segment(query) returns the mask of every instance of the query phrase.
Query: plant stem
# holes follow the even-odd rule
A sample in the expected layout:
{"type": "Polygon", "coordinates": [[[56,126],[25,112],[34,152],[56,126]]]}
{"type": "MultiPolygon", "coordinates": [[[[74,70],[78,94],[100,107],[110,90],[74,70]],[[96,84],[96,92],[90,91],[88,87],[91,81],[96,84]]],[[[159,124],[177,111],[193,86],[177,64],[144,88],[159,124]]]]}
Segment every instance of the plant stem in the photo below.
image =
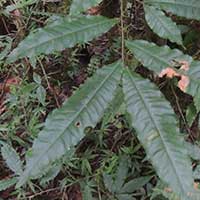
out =
{"type": "Polygon", "coordinates": [[[125,42],[124,27],[124,1],[122,0],[120,0],[120,7],[121,15],[120,13],[121,28],[121,56],[123,64],[125,63],[125,42]]]}

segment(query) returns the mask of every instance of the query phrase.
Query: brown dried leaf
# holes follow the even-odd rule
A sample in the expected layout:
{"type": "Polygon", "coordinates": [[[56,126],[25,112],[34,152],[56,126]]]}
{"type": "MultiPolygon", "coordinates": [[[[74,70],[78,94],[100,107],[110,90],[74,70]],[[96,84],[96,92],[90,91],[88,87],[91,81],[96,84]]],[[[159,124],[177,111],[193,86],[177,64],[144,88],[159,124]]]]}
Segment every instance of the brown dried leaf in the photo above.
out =
{"type": "MultiPolygon", "coordinates": [[[[169,78],[178,77],[180,77],[180,79],[178,83],[178,87],[184,92],[186,92],[186,89],[190,82],[189,77],[185,75],[184,75],[181,73],[179,73],[172,68],[170,67],[166,67],[168,68],[163,69],[159,75],[160,79],[161,78],[165,76],[169,78]]],[[[179,64],[181,64],[180,70],[188,71],[190,66],[189,67],[189,63],[186,61],[179,61],[179,64]]]]}

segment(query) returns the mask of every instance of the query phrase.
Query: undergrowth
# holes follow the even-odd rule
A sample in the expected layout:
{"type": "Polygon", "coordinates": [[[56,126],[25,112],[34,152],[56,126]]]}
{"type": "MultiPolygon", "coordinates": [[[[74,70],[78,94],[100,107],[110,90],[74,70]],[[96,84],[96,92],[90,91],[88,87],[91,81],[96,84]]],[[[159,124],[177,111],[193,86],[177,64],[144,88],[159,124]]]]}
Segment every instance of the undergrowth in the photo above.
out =
{"type": "Polygon", "coordinates": [[[119,0],[78,0],[50,1],[28,0],[12,1],[0,1],[0,118],[0,142],[1,152],[0,199],[24,199],[117,200],[166,200],[199,200],[200,161],[199,132],[200,90],[199,31],[200,9],[198,0],[119,0]]]}

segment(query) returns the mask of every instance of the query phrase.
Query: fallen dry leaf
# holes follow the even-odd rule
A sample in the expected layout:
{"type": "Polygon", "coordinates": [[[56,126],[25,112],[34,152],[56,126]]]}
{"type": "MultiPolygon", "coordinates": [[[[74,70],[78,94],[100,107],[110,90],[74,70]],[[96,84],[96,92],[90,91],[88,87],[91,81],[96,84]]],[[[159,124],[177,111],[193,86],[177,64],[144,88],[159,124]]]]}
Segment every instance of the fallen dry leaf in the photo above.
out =
{"type": "Polygon", "coordinates": [[[181,75],[181,79],[178,83],[178,87],[184,92],[186,92],[186,89],[189,84],[189,82],[190,82],[188,77],[184,75],[181,75]]]}
{"type": "Polygon", "coordinates": [[[169,78],[172,78],[176,76],[179,76],[179,74],[173,69],[169,67],[165,68],[167,69],[163,69],[159,75],[160,78],[164,77],[165,75],[169,78]]]}
{"type": "MultiPolygon", "coordinates": [[[[185,75],[181,74],[181,72],[179,73],[172,68],[170,67],[168,67],[164,69],[160,72],[159,77],[161,78],[165,76],[169,78],[178,77],[180,77],[180,79],[178,83],[178,87],[184,92],[186,92],[186,89],[190,82],[189,77],[185,75]]],[[[177,63],[181,64],[180,70],[188,71],[190,66],[189,67],[189,63],[186,61],[180,61],[177,63]]]]}

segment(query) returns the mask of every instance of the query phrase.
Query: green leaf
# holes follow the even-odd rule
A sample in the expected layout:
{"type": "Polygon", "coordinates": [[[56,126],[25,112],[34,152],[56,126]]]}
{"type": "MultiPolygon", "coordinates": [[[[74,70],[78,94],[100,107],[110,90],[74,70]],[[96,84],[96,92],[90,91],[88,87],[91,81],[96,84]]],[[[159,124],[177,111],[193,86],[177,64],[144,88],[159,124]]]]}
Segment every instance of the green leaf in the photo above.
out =
{"type": "Polygon", "coordinates": [[[105,187],[112,193],[115,193],[116,191],[115,183],[112,176],[113,175],[109,175],[105,173],[103,173],[103,179],[105,187]]]}
{"type": "Polygon", "coordinates": [[[37,97],[39,101],[42,105],[45,105],[46,96],[46,92],[45,88],[41,85],[39,86],[38,87],[36,91],[37,97]]]}
{"type": "Polygon", "coordinates": [[[149,182],[152,177],[150,176],[144,176],[146,177],[142,177],[136,178],[132,180],[125,184],[121,190],[121,193],[132,193],[137,190],[139,189],[149,182]]]}
{"type": "Polygon", "coordinates": [[[118,200],[137,200],[131,196],[132,195],[126,194],[117,194],[116,196],[118,200]]]}
{"type": "Polygon", "coordinates": [[[121,77],[122,64],[121,62],[117,62],[98,70],[95,76],[86,81],[86,83],[67,100],[62,107],[58,109],[53,111],[53,113],[49,115],[45,123],[45,127],[39,134],[38,138],[34,141],[32,149],[32,155],[27,161],[26,169],[20,178],[20,180],[17,187],[19,187],[25,183],[30,177],[36,178],[38,174],[54,161],[60,158],[68,150],[73,146],[77,144],[84,136],[84,129],[90,126],[94,127],[99,120],[100,120],[103,115],[109,104],[112,100],[116,91],[115,91],[118,86],[118,83],[121,77]]]}
{"type": "Polygon", "coordinates": [[[116,193],[121,193],[121,189],[124,183],[128,173],[128,157],[124,155],[123,154],[120,158],[119,163],[119,165],[117,169],[115,177],[115,181],[116,193]]]}
{"type": "Polygon", "coordinates": [[[70,15],[76,15],[84,11],[85,11],[90,8],[99,4],[102,0],[83,0],[85,1],[81,0],[73,0],[70,8],[70,15]]]}
{"type": "Polygon", "coordinates": [[[190,82],[188,87],[186,91],[188,93],[193,96],[194,103],[196,107],[198,112],[200,111],[200,62],[198,61],[193,61],[187,74],[189,76],[190,82]]]}
{"type": "Polygon", "coordinates": [[[156,186],[153,190],[153,192],[151,196],[151,199],[149,200],[168,200],[166,199],[171,200],[180,200],[180,199],[175,193],[170,190],[167,185],[159,180],[156,186]],[[159,196],[158,197],[158,198],[155,197],[159,196]],[[162,198],[161,196],[162,194],[162,198]]]}
{"type": "Polygon", "coordinates": [[[29,34],[29,36],[22,41],[17,48],[12,51],[7,60],[8,63],[13,62],[20,58],[27,57],[31,58],[41,54],[48,54],[52,53],[56,51],[60,51],[66,48],[74,47],[78,43],[85,43],[91,40],[96,37],[97,37],[106,32],[113,26],[117,23],[117,19],[109,19],[105,17],[101,16],[81,16],[74,18],[66,17],[60,18],[56,21],[51,24],[37,30],[29,34]]]}
{"type": "Polygon", "coordinates": [[[193,19],[200,20],[200,7],[199,0],[145,0],[145,4],[148,4],[153,6],[158,7],[162,9],[172,13],[176,15],[190,19],[193,19]]]}
{"type": "Polygon", "coordinates": [[[0,61],[4,59],[8,54],[12,46],[12,39],[10,37],[4,36],[0,36],[0,46],[1,50],[0,55],[0,61]]]}
{"type": "Polygon", "coordinates": [[[6,190],[7,189],[16,184],[17,180],[17,178],[13,177],[15,178],[7,179],[0,180],[0,191],[6,190]]]}
{"type": "Polygon", "coordinates": [[[188,125],[191,127],[194,122],[196,118],[198,113],[197,114],[197,110],[194,104],[195,103],[193,103],[189,105],[186,111],[186,117],[188,125]]]}
{"type": "Polygon", "coordinates": [[[7,165],[14,173],[18,175],[22,174],[22,165],[19,155],[17,153],[12,147],[5,143],[1,148],[1,152],[2,156],[5,161],[7,165]]]}
{"type": "Polygon", "coordinates": [[[45,172],[45,174],[42,178],[40,182],[41,185],[45,185],[46,184],[50,181],[52,180],[57,176],[61,169],[61,164],[54,164],[54,165],[50,167],[50,170],[49,168],[46,174],[45,172]]]}
{"type": "Polygon", "coordinates": [[[27,0],[23,1],[19,1],[14,4],[7,6],[5,11],[8,13],[10,13],[14,11],[14,10],[21,9],[25,7],[29,6],[38,2],[38,0],[27,0]]]}
{"type": "Polygon", "coordinates": [[[122,89],[122,88],[123,87],[119,86],[116,92],[115,97],[114,97],[112,102],[110,104],[108,108],[105,112],[105,114],[102,121],[102,127],[105,127],[108,123],[114,121],[112,120],[116,120],[113,118],[117,115],[120,115],[125,113],[124,96],[122,89]]]}
{"type": "Polygon", "coordinates": [[[173,64],[173,60],[180,61],[188,61],[189,64],[191,64],[193,58],[188,55],[184,55],[180,50],[176,49],[171,49],[167,46],[157,46],[156,44],[152,43],[142,40],[135,40],[133,41],[126,41],[126,45],[131,51],[138,60],[145,66],[159,74],[161,71],[167,67],[169,67],[173,64]]]}
{"type": "Polygon", "coordinates": [[[92,191],[93,189],[89,186],[91,185],[86,184],[88,185],[85,185],[84,190],[82,192],[83,200],[93,200],[92,191]]]}
{"type": "Polygon", "coordinates": [[[103,175],[104,183],[106,187],[111,193],[115,194],[119,194],[121,193],[121,189],[123,185],[128,174],[128,157],[124,155],[121,155],[119,159],[119,166],[117,168],[116,173],[109,175],[111,174],[104,173],[103,175]]]}
{"type": "Polygon", "coordinates": [[[182,199],[187,200],[191,198],[187,195],[194,195],[193,185],[192,170],[190,161],[185,148],[183,138],[179,137],[179,133],[177,129],[177,121],[173,110],[161,93],[151,82],[140,77],[135,74],[133,74],[127,69],[124,74],[123,79],[123,85],[127,110],[130,114],[132,119],[132,125],[136,130],[138,138],[145,149],[148,157],[151,161],[159,177],[171,187],[182,199]]]}
{"type": "Polygon", "coordinates": [[[34,82],[38,84],[39,85],[41,85],[42,81],[41,76],[35,73],[33,73],[33,78],[34,82]]]}
{"type": "Polygon", "coordinates": [[[185,148],[187,149],[188,153],[188,154],[192,159],[200,161],[200,147],[196,145],[194,145],[188,142],[185,142],[185,148]]]}
{"type": "Polygon", "coordinates": [[[181,33],[177,25],[173,22],[171,18],[166,16],[163,11],[157,9],[151,6],[145,6],[145,18],[148,24],[153,31],[161,37],[167,39],[168,39],[172,42],[178,43],[179,45],[183,45],[182,40],[181,33]]]}
{"type": "Polygon", "coordinates": [[[194,179],[200,179],[200,165],[197,165],[195,168],[194,173],[193,171],[193,175],[194,179]]]}
{"type": "Polygon", "coordinates": [[[193,61],[192,57],[189,56],[184,54],[180,51],[176,49],[171,49],[167,46],[157,46],[156,44],[147,42],[148,41],[140,40],[137,40],[133,41],[126,41],[126,45],[131,51],[138,60],[146,67],[154,71],[158,74],[164,69],[168,67],[172,67],[173,65],[173,60],[180,61],[187,61],[190,66],[189,70],[184,74],[189,77],[189,84],[186,90],[187,93],[193,96],[194,100],[194,103],[197,109],[197,111],[200,111],[200,62],[198,61],[193,61]]]}

